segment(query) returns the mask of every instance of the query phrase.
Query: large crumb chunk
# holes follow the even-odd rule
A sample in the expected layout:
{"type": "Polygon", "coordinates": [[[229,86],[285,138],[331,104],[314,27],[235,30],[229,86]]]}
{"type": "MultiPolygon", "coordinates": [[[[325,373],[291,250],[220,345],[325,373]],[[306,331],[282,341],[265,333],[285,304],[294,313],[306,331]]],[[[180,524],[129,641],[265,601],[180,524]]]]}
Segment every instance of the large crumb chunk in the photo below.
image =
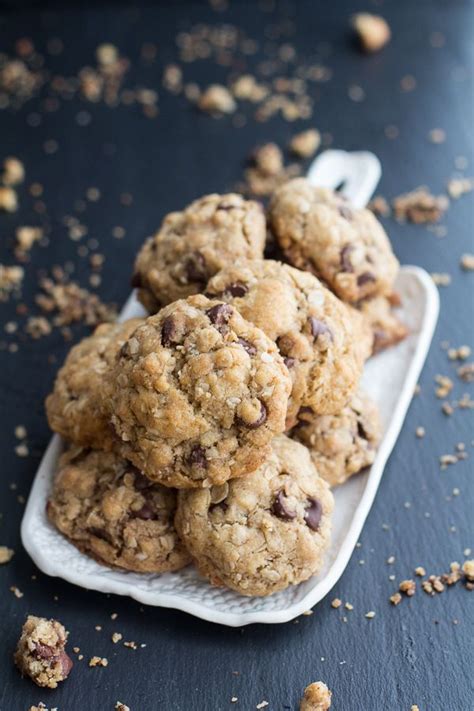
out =
{"type": "Polygon", "coordinates": [[[315,129],[309,129],[293,136],[290,143],[290,151],[301,158],[309,158],[316,152],[320,145],[321,139],[320,133],[315,129]]]}
{"type": "Polygon", "coordinates": [[[300,703],[300,711],[328,711],[331,705],[332,692],[328,688],[322,681],[312,683],[305,688],[304,695],[300,703]]]}
{"type": "Polygon", "coordinates": [[[435,196],[425,187],[420,187],[413,191],[399,196],[394,199],[392,203],[395,218],[399,221],[409,221],[417,224],[426,223],[435,223],[439,221],[449,206],[449,200],[446,195],[435,196]]]}
{"type": "Polygon", "coordinates": [[[27,675],[39,686],[53,689],[57,687],[60,682],[66,679],[73,665],[72,661],[65,650],[68,633],[62,624],[56,620],[37,617],[29,615],[24,624],[14,657],[15,662],[23,675],[27,675]]]}
{"type": "Polygon", "coordinates": [[[362,49],[366,52],[370,53],[379,51],[389,42],[391,35],[390,27],[384,18],[367,13],[358,13],[352,19],[352,24],[357,34],[362,49]]]}

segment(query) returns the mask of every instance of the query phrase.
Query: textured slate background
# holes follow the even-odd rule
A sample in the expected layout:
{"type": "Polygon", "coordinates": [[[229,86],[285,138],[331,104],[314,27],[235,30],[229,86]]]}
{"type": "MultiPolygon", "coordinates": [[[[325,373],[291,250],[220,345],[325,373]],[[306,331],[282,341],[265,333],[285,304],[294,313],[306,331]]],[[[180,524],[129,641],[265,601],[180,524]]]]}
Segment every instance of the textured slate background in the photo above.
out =
{"type": "MultiPolygon", "coordinates": [[[[455,372],[439,343],[446,339],[454,346],[472,342],[473,275],[460,272],[459,256],[474,249],[472,195],[454,203],[444,219],[449,235],[441,240],[422,227],[387,224],[399,260],[452,274],[452,286],[442,290],[440,323],[421,379],[422,395],[414,400],[356,552],[335,590],[308,616],[282,626],[227,629],[172,611],[142,608],[131,600],[102,596],[41,575],[21,549],[19,527],[23,508],[16,496],[26,494],[49,435],[41,403],[54,378],[55,366],[47,363],[51,352],[61,361],[66,347],[58,334],[37,342],[26,341],[17,354],[0,353],[0,418],[2,433],[0,542],[17,550],[13,561],[0,569],[0,710],[22,711],[41,700],[60,711],[111,710],[119,699],[133,710],[214,711],[231,708],[252,709],[265,698],[271,710],[295,709],[305,684],[321,678],[333,689],[335,711],[408,711],[416,702],[422,711],[467,711],[472,708],[472,598],[460,585],[431,600],[421,592],[395,609],[387,601],[395,586],[387,576],[410,577],[415,566],[424,565],[429,572],[442,572],[473,543],[472,459],[440,473],[438,459],[462,440],[471,451],[472,419],[466,410],[445,418],[433,391],[434,374],[455,372]],[[69,680],[54,692],[46,692],[21,679],[10,660],[25,613],[59,617],[71,632],[71,645],[79,645],[87,658],[97,653],[110,659],[108,669],[89,669],[84,661],[76,664],[69,680]],[[31,457],[22,460],[14,454],[14,427],[20,423],[28,428],[31,457]],[[112,630],[147,646],[134,652],[109,642],[112,630]],[[346,623],[329,602],[336,595],[354,604],[346,623]],[[25,594],[19,601],[8,589],[16,584],[25,594]],[[414,438],[417,425],[427,428],[424,440],[414,438]],[[363,617],[369,609],[377,612],[373,621],[363,617]],[[389,555],[397,557],[393,567],[385,563],[389,555]]],[[[65,103],[34,129],[27,126],[26,116],[37,109],[34,99],[18,113],[0,111],[1,155],[15,154],[25,161],[28,182],[42,181],[54,228],[49,249],[34,248],[24,299],[31,304],[35,270],[74,257],[76,247],[66,236],[59,220],[92,184],[102,189],[102,201],[87,208],[87,224],[107,257],[100,293],[104,299],[121,303],[127,295],[131,260],[138,246],[166,212],[205,192],[231,187],[240,176],[243,159],[255,144],[270,139],[284,145],[297,127],[279,119],[234,130],[228,119],[214,120],[196,113],[181,100],[160,91],[160,117],[148,121],[135,109],[65,103]],[[80,107],[90,111],[93,121],[87,128],[78,128],[73,119],[80,107]],[[45,156],[41,144],[52,137],[60,143],[54,156],[45,156]],[[132,209],[119,206],[118,195],[126,190],[135,195],[132,209]],[[111,229],[118,224],[127,228],[126,240],[112,239],[111,229]],[[109,157],[103,144],[115,144],[116,152],[109,157]]],[[[467,174],[473,174],[472,40],[473,4],[466,2],[384,2],[381,11],[390,21],[394,40],[381,54],[367,58],[355,52],[347,37],[347,17],[371,4],[347,2],[297,2],[278,7],[293,16],[298,26],[293,42],[301,56],[309,58],[320,41],[330,42],[332,51],[326,62],[335,71],[332,81],[321,87],[313,122],[320,130],[332,132],[335,146],[350,149],[368,148],[379,154],[385,170],[379,192],[390,197],[423,183],[440,192],[453,172],[455,156],[468,156],[467,174]],[[353,82],[365,88],[367,99],[358,105],[348,99],[347,90],[353,82]],[[408,73],[418,80],[416,92],[401,93],[398,81],[408,73]],[[447,142],[433,146],[426,135],[435,126],[446,130],[447,142]],[[430,46],[430,33],[439,31],[447,37],[444,48],[430,46]],[[383,132],[388,123],[399,126],[400,138],[388,141],[383,132]]],[[[67,48],[61,57],[49,60],[56,71],[68,74],[92,60],[94,48],[102,41],[111,41],[133,60],[146,40],[159,45],[158,62],[145,72],[136,62],[132,72],[136,81],[159,87],[163,65],[174,55],[173,40],[177,27],[186,28],[197,21],[238,23],[256,38],[270,19],[256,4],[237,2],[223,16],[194,1],[144,5],[139,11],[100,3],[79,3],[47,12],[13,3],[1,3],[0,50],[10,52],[17,37],[30,36],[41,52],[49,36],[61,36],[67,48]]],[[[25,198],[19,214],[1,217],[0,262],[11,263],[10,241],[15,225],[32,223],[31,200],[25,198]]],[[[0,305],[1,323],[14,318],[14,303],[0,305]]],[[[78,278],[86,278],[85,262],[76,257],[78,278]]],[[[456,380],[455,398],[470,388],[456,380]]],[[[220,78],[204,74],[202,81],[220,78]]]]}

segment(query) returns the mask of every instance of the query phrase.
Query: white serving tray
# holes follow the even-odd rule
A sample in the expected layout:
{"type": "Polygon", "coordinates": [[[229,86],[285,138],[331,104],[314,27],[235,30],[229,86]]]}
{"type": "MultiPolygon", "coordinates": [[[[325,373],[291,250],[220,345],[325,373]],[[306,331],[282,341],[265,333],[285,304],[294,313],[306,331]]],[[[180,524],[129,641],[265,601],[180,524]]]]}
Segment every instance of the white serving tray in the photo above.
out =
{"type": "MultiPolygon", "coordinates": [[[[203,619],[230,626],[240,626],[252,623],[281,623],[292,619],[314,606],[330,591],[342,574],[353,551],[373,502],[388,458],[396,442],[431,342],[439,311],[438,291],[429,275],[421,268],[406,266],[401,269],[396,285],[402,301],[400,316],[410,330],[410,336],[397,346],[379,354],[366,364],[362,385],[379,405],[384,434],[376,459],[370,470],[354,477],[335,490],[335,508],[332,543],[323,569],[320,574],[303,583],[265,598],[241,596],[229,590],[213,587],[190,566],[178,572],[159,575],[126,573],[102,566],[81,553],[50,525],[46,516],[46,503],[61,445],[61,439],[55,434],[47,448],[33,483],[21,527],[23,545],[38,567],[48,575],[59,577],[87,589],[129,596],[144,604],[182,610],[203,619]]],[[[341,151],[327,151],[316,160],[310,172],[310,180],[332,188],[344,181],[343,191],[359,205],[368,200],[380,177],[380,163],[369,153],[347,154],[341,151]]],[[[121,313],[120,320],[143,315],[143,310],[132,293],[121,313]]]]}

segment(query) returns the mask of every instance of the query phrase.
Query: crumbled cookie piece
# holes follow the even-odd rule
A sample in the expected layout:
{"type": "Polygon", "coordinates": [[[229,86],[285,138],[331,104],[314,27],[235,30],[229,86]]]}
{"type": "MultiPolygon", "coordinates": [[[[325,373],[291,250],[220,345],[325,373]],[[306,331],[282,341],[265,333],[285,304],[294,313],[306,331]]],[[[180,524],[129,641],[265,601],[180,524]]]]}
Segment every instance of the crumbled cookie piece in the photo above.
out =
{"type": "Polygon", "coordinates": [[[377,196],[369,202],[368,207],[373,213],[382,217],[388,217],[391,212],[390,206],[387,200],[382,196],[377,196]]]}
{"type": "Polygon", "coordinates": [[[104,657],[100,657],[96,655],[89,660],[89,667],[107,667],[108,665],[108,659],[104,657]]]}
{"type": "Polygon", "coordinates": [[[351,312],[311,274],[302,272],[287,265],[273,260],[239,260],[232,266],[224,268],[209,281],[206,290],[206,296],[224,301],[234,306],[244,318],[261,328],[277,345],[292,378],[292,389],[287,416],[287,428],[296,423],[300,408],[310,408],[316,414],[335,413],[345,406],[357,386],[363,363],[359,349],[360,333],[353,321],[351,312]]]}
{"type": "Polygon", "coordinates": [[[269,89],[265,85],[258,82],[254,76],[247,74],[241,76],[232,84],[232,93],[237,99],[249,101],[253,103],[258,103],[267,97],[269,93],[269,89]]]}
{"type": "Polygon", "coordinates": [[[474,582],[474,560],[470,559],[465,561],[462,567],[462,570],[464,574],[468,581],[473,582],[474,582]]]}
{"type": "Polygon", "coordinates": [[[103,303],[97,295],[79,286],[76,282],[68,281],[65,273],[60,269],[55,269],[51,277],[40,278],[39,285],[42,291],[34,298],[37,304],[44,314],[52,315],[52,324],[59,327],[79,322],[89,326],[96,326],[101,323],[114,321],[118,315],[115,305],[103,303]]]}
{"type": "Polygon", "coordinates": [[[326,482],[318,477],[305,447],[283,436],[273,438],[270,452],[265,461],[252,475],[233,480],[222,486],[196,490],[179,491],[176,524],[178,531],[202,573],[215,585],[225,585],[244,595],[268,595],[307,579],[321,569],[330,540],[333,498],[326,482]]]}
{"type": "Polygon", "coordinates": [[[68,633],[58,620],[41,618],[29,615],[24,624],[14,657],[15,662],[22,674],[30,677],[39,686],[55,689],[60,682],[66,679],[70,672],[73,664],[65,649],[68,633]]]}
{"type": "Polygon", "coordinates": [[[272,194],[277,187],[301,172],[299,166],[295,165],[284,166],[283,155],[279,147],[273,143],[269,143],[261,146],[254,150],[249,159],[249,166],[245,171],[244,175],[245,183],[242,187],[243,191],[247,194],[264,197],[272,194]]]}
{"type": "Polygon", "coordinates": [[[130,707],[127,705],[119,701],[117,701],[115,706],[115,710],[118,711],[131,711],[130,707]]]}
{"type": "Polygon", "coordinates": [[[244,199],[241,195],[231,193],[222,195],[214,194],[205,196],[193,202],[181,212],[169,213],[164,219],[159,231],[143,245],[136,259],[132,285],[138,289],[137,297],[151,313],[155,313],[159,308],[176,300],[203,291],[208,280],[220,269],[240,258],[262,258],[266,235],[265,216],[261,205],[254,201],[244,199]]]}
{"type": "Polygon", "coordinates": [[[101,449],[112,449],[115,441],[114,431],[109,422],[108,401],[113,384],[110,380],[117,355],[126,340],[144,319],[131,319],[123,323],[99,325],[91,336],[84,339],[71,349],[62,367],[57,374],[53,391],[46,399],[46,412],[51,429],[76,444],[101,449]]]}
{"type": "Polygon", "coordinates": [[[47,506],[47,513],[50,520],[68,539],[82,551],[108,565],[138,572],[150,572],[157,573],[177,570],[188,564],[190,557],[176,534],[173,521],[176,504],[176,494],[174,490],[152,483],[130,464],[114,454],[100,451],[85,451],[73,446],[62,455],[47,506]]]}
{"type": "Polygon", "coordinates": [[[14,189],[10,187],[6,187],[0,186],[0,210],[11,213],[15,212],[18,208],[18,202],[17,195],[14,189]]]}
{"type": "Polygon", "coordinates": [[[355,209],[341,194],[325,188],[314,187],[306,178],[299,178],[288,182],[277,189],[270,202],[269,221],[277,240],[291,264],[300,269],[311,271],[324,280],[343,301],[354,303],[373,295],[389,295],[393,290],[393,285],[399,266],[383,227],[368,209],[355,209]]]}
{"type": "Polygon", "coordinates": [[[395,198],[392,202],[393,211],[396,219],[402,222],[407,220],[416,224],[429,223],[435,223],[439,221],[449,206],[449,199],[444,195],[435,196],[425,187],[420,187],[411,192],[403,194],[395,198]]]}
{"type": "Polygon", "coordinates": [[[300,703],[300,711],[328,711],[331,705],[332,692],[328,689],[327,685],[320,681],[312,683],[305,688],[304,695],[300,703]]]}
{"type": "Polygon", "coordinates": [[[3,171],[0,177],[0,181],[6,186],[15,186],[23,182],[25,175],[24,165],[20,160],[14,157],[7,157],[3,163],[3,171]]]}
{"type": "Polygon", "coordinates": [[[321,142],[321,136],[318,130],[314,129],[309,129],[293,136],[290,143],[290,151],[301,158],[310,158],[318,149],[321,142]]]}
{"type": "Polygon", "coordinates": [[[381,425],[377,407],[367,395],[360,390],[353,397],[348,405],[337,414],[316,416],[304,407],[298,415],[298,423],[291,431],[291,437],[308,447],[313,462],[317,471],[332,487],[340,485],[350,477],[373,463],[381,433],[381,425]]]}
{"type": "Polygon", "coordinates": [[[233,113],[237,107],[236,103],[230,91],[224,86],[217,84],[213,84],[206,88],[201,94],[198,101],[198,107],[204,112],[217,115],[233,113]]]}
{"type": "Polygon", "coordinates": [[[338,609],[342,604],[342,600],[338,598],[334,598],[331,602],[331,606],[335,609],[338,609]]]}
{"type": "Polygon", "coordinates": [[[30,251],[34,243],[42,239],[44,232],[42,228],[38,227],[23,226],[16,229],[16,244],[15,253],[17,257],[23,256],[30,251]]]}
{"type": "Polygon", "coordinates": [[[14,551],[6,546],[0,545],[0,565],[8,563],[12,558],[14,554],[14,551]]]}
{"type": "Polygon", "coordinates": [[[416,590],[416,583],[412,580],[404,580],[400,582],[399,587],[400,592],[404,593],[405,594],[409,597],[411,597],[415,594],[416,590]]]}
{"type": "Polygon", "coordinates": [[[400,593],[398,592],[397,592],[390,596],[390,601],[394,606],[398,605],[402,601],[402,597],[400,593]]]}
{"type": "Polygon", "coordinates": [[[243,318],[233,306],[198,295],[170,304],[139,326],[121,349],[113,376],[115,385],[111,399],[112,422],[121,441],[121,453],[153,480],[168,486],[185,487],[207,487],[247,473],[257,468],[265,458],[271,438],[284,430],[291,378],[276,345],[258,328],[243,318]]]}

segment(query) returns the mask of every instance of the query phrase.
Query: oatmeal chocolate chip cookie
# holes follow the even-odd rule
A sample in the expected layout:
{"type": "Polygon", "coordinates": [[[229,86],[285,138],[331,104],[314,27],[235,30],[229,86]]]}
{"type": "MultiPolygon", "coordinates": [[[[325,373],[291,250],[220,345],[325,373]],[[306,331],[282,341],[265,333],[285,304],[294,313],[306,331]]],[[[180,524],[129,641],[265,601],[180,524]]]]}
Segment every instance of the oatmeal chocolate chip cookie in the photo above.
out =
{"type": "Polygon", "coordinates": [[[298,423],[292,430],[291,437],[308,447],[313,462],[319,474],[332,486],[340,485],[350,477],[373,463],[381,434],[381,426],[377,406],[365,393],[359,391],[339,414],[333,415],[315,416],[310,410],[300,410],[298,423]]]}
{"type": "Polygon", "coordinates": [[[301,269],[312,271],[326,282],[329,286],[342,300],[353,303],[370,295],[390,293],[399,267],[384,229],[370,211],[353,207],[338,193],[325,188],[314,187],[303,177],[288,182],[276,190],[270,204],[270,224],[290,263],[301,269]]]}
{"type": "Polygon", "coordinates": [[[391,294],[389,297],[379,296],[364,300],[359,303],[357,307],[365,320],[372,333],[373,338],[372,349],[372,353],[375,354],[385,349],[395,345],[406,338],[408,334],[407,328],[393,311],[395,307],[400,305],[397,294],[391,294]]]}
{"type": "Polygon", "coordinates": [[[70,673],[73,663],[65,650],[68,633],[59,621],[52,619],[47,619],[29,615],[24,623],[19,641],[13,659],[23,675],[27,675],[39,686],[55,689],[61,681],[65,680],[70,673]]]}
{"type": "Polygon", "coordinates": [[[226,195],[212,194],[195,201],[181,212],[173,212],[166,216],[159,231],[144,244],[136,259],[132,285],[138,288],[138,298],[151,313],[155,313],[161,307],[174,301],[203,291],[208,279],[220,269],[240,257],[258,258],[263,256],[266,234],[266,222],[262,206],[254,201],[245,200],[241,195],[231,193],[226,195]]]}
{"type": "Polygon", "coordinates": [[[176,492],[151,481],[140,473],[133,465],[111,452],[89,451],[73,446],[62,456],[47,507],[48,519],[80,550],[107,565],[133,571],[158,573],[177,570],[189,563],[190,557],[175,530],[173,521],[176,505],[176,492]]]}
{"type": "Polygon", "coordinates": [[[330,540],[333,499],[327,483],[318,476],[306,448],[284,436],[277,436],[272,442],[271,452],[259,469],[249,476],[207,489],[179,492],[176,525],[201,573],[217,585],[224,585],[244,595],[268,595],[305,580],[320,571],[330,540]]]}
{"type": "Polygon", "coordinates": [[[49,424],[52,430],[79,445],[110,450],[115,440],[114,431],[110,424],[106,409],[109,386],[109,374],[118,352],[126,339],[144,319],[131,319],[123,323],[99,325],[91,336],[84,339],[72,348],[57,375],[53,391],[46,399],[46,411],[49,424]]]}
{"type": "Polygon", "coordinates": [[[196,295],[169,305],[143,323],[123,346],[115,370],[116,389],[112,401],[112,421],[122,442],[121,452],[152,480],[180,488],[210,486],[247,473],[257,468],[266,457],[269,443],[273,436],[283,431],[291,384],[289,373],[274,343],[259,329],[247,321],[231,305],[196,295]]]}
{"type": "Polygon", "coordinates": [[[287,417],[287,426],[291,427],[295,423],[299,407],[311,407],[318,413],[338,412],[348,401],[357,386],[362,370],[362,354],[358,353],[359,341],[363,337],[356,332],[356,325],[347,307],[319,282],[315,276],[276,261],[266,260],[239,260],[235,265],[224,268],[208,282],[206,293],[209,297],[221,299],[234,306],[247,319],[263,330],[277,345],[292,378],[292,388],[287,417]]]}

